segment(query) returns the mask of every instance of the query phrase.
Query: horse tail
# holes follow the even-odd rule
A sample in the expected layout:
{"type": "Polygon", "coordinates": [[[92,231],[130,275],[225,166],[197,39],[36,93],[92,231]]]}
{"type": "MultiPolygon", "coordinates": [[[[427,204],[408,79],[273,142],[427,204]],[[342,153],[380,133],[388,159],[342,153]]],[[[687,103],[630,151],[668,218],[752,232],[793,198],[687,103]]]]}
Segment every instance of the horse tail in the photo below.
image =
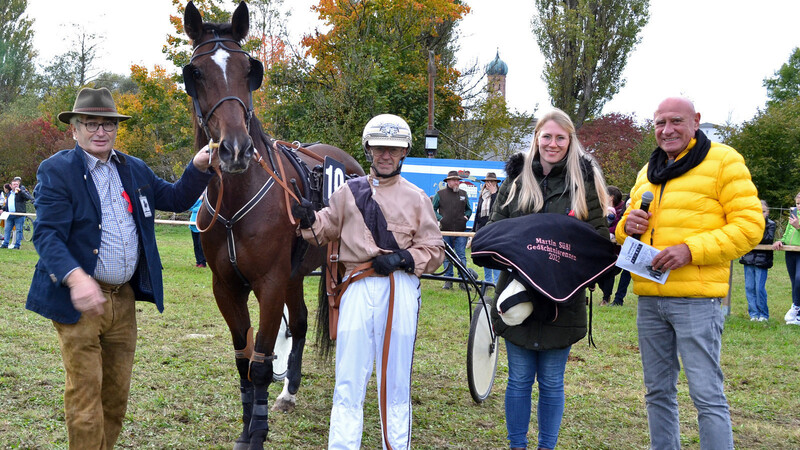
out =
{"type": "Polygon", "coordinates": [[[318,353],[323,359],[330,359],[333,347],[333,340],[331,339],[329,325],[330,316],[329,311],[329,304],[326,286],[327,286],[330,275],[323,264],[319,280],[318,303],[316,322],[316,345],[318,353]]]}

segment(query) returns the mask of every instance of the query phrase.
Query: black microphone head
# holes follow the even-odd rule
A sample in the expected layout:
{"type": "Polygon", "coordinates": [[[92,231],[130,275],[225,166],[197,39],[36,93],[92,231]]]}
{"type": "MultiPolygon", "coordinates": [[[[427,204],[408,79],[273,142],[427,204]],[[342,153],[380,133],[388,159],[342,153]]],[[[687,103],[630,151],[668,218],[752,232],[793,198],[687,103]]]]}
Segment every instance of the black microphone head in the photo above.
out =
{"type": "Polygon", "coordinates": [[[646,191],[642,196],[642,199],[640,207],[643,211],[648,211],[651,202],[652,202],[654,198],[654,194],[650,191],[646,191]]]}

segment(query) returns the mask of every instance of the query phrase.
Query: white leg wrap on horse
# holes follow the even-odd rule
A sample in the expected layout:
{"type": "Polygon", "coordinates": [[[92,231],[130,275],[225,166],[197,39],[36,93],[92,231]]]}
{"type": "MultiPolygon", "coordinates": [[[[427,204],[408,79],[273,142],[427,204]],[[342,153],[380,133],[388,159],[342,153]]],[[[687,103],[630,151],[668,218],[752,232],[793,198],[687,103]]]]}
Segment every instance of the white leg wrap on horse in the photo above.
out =
{"type": "Polygon", "coordinates": [[[277,398],[276,401],[282,401],[290,403],[293,405],[296,404],[296,395],[290,394],[288,389],[289,383],[288,377],[284,381],[284,385],[282,391],[277,398]]]}
{"type": "MultiPolygon", "coordinates": [[[[336,383],[334,393],[328,449],[360,448],[363,428],[363,405],[367,384],[371,375],[373,364],[377,367],[378,387],[381,382],[381,362],[390,290],[389,277],[370,277],[352,283],[343,296],[340,306],[336,354],[336,383]]],[[[394,450],[408,449],[411,430],[411,407],[410,396],[411,374],[420,300],[420,283],[417,277],[398,271],[394,273],[395,279],[395,304],[387,372],[387,422],[389,443],[394,450]]]]}

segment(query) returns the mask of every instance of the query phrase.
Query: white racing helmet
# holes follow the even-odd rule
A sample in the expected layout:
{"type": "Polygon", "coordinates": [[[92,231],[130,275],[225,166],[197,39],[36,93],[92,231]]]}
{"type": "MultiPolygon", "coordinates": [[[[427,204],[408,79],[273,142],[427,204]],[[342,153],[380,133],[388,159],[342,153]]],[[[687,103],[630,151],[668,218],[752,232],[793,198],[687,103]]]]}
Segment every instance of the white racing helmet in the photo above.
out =
{"type": "MultiPolygon", "coordinates": [[[[410,149],[412,141],[412,137],[410,128],[406,121],[398,116],[391,114],[382,114],[374,117],[366,124],[362,134],[362,146],[367,161],[371,164],[373,163],[371,152],[368,149],[369,146],[384,146],[401,147],[410,149]]],[[[401,159],[397,170],[395,174],[399,172],[404,158],[401,159]]]]}

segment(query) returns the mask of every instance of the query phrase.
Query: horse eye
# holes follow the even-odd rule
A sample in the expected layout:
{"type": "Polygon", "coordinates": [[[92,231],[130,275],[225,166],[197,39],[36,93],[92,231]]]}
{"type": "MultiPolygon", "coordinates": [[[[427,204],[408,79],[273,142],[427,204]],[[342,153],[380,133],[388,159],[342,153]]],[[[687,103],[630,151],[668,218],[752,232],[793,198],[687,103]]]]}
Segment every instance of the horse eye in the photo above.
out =
{"type": "Polygon", "coordinates": [[[192,78],[196,80],[198,80],[202,78],[202,73],[199,69],[195,68],[194,68],[192,72],[192,78]]]}

